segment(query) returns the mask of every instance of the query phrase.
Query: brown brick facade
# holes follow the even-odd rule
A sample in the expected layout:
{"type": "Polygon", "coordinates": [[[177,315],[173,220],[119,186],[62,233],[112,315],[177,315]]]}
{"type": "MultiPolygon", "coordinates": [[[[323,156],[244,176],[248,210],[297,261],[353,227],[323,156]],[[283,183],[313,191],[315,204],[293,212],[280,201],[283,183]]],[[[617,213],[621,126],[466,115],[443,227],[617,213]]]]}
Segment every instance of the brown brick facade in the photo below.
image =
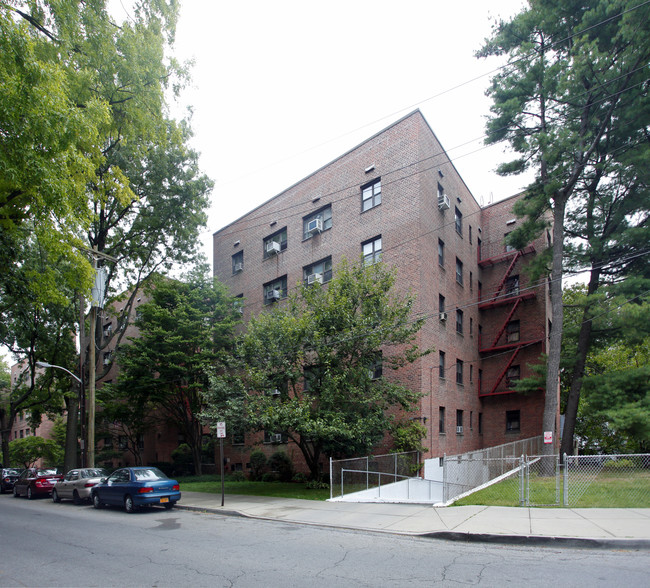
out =
{"type": "MultiPolygon", "coordinates": [[[[434,352],[398,372],[399,380],[423,394],[418,413],[413,416],[426,424],[428,457],[460,453],[541,433],[543,391],[526,396],[509,391],[505,378],[497,385],[499,378],[515,350],[521,378],[529,374],[528,363],[537,363],[545,344],[549,310],[545,284],[531,290],[523,268],[545,244],[543,239],[523,255],[505,251],[503,235],[517,223],[511,209],[516,197],[482,208],[476,202],[420,112],[415,111],[214,234],[213,241],[214,275],[229,287],[231,294],[244,296],[244,321],[263,310],[266,290],[284,285],[290,291],[305,278],[304,270],[330,258],[333,271],[343,258],[354,263],[380,236],[382,261],[397,270],[397,288],[417,294],[414,315],[429,317],[418,337],[421,348],[434,347],[434,352]],[[503,303],[504,295],[486,307],[509,269],[512,276],[519,275],[519,291],[531,294],[511,312],[514,301],[503,303]],[[303,220],[331,206],[331,223],[311,236],[305,235],[303,220]],[[520,323],[517,343],[512,326],[493,344],[507,317],[520,323]],[[282,242],[279,253],[265,254],[263,243],[271,237],[282,242]],[[371,189],[363,190],[374,182],[381,183],[381,203],[371,189]],[[438,207],[440,191],[449,206],[438,207]],[[439,316],[442,297],[447,318],[439,316]],[[445,415],[443,432],[440,423],[441,407],[445,415]],[[444,352],[444,371],[440,366],[440,352],[444,352]],[[519,410],[519,427],[513,427],[519,410]],[[479,373],[483,377],[479,394],[479,373]],[[512,430],[506,431],[507,418],[512,430]]],[[[245,445],[228,448],[230,464],[246,464],[253,439],[247,437],[245,445]]],[[[296,447],[285,446],[286,452],[298,458],[296,447]]],[[[269,454],[278,447],[268,447],[269,454]]]]}

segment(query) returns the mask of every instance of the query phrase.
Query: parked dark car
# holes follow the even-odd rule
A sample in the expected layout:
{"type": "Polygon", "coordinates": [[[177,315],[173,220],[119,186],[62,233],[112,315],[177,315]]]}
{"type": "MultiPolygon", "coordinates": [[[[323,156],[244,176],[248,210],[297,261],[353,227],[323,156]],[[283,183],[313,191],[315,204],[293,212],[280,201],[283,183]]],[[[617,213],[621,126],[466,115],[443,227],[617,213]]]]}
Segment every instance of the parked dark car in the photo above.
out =
{"type": "Polygon", "coordinates": [[[3,468],[1,472],[0,483],[0,493],[4,494],[5,492],[9,492],[13,490],[14,484],[18,478],[20,474],[21,469],[11,468],[3,468]]]}
{"type": "Polygon", "coordinates": [[[75,468],[67,473],[63,479],[57,482],[52,490],[52,501],[59,502],[63,499],[72,499],[76,505],[84,502],[89,502],[91,497],[91,490],[100,480],[109,474],[102,468],[75,468]]]}
{"type": "Polygon", "coordinates": [[[130,467],[118,469],[91,489],[91,497],[94,507],[99,509],[106,505],[123,506],[127,512],[133,513],[143,506],[160,505],[170,510],[181,497],[179,483],[169,478],[157,467],[130,467]]]}
{"type": "Polygon", "coordinates": [[[63,478],[63,475],[59,474],[56,468],[26,468],[20,475],[14,484],[13,493],[15,497],[25,496],[29,499],[46,496],[50,496],[54,485],[59,480],[63,478]]]}

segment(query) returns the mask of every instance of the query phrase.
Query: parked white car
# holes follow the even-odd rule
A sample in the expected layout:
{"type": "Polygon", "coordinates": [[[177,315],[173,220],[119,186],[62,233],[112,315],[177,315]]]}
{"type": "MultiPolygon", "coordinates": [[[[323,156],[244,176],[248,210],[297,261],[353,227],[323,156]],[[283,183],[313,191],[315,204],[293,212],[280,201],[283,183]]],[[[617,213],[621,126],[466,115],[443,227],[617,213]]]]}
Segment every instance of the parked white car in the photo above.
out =
{"type": "Polygon", "coordinates": [[[63,499],[72,499],[77,504],[84,502],[90,502],[91,490],[101,479],[107,477],[108,473],[103,468],[77,468],[68,472],[63,479],[57,482],[52,490],[52,501],[59,502],[63,499]]]}

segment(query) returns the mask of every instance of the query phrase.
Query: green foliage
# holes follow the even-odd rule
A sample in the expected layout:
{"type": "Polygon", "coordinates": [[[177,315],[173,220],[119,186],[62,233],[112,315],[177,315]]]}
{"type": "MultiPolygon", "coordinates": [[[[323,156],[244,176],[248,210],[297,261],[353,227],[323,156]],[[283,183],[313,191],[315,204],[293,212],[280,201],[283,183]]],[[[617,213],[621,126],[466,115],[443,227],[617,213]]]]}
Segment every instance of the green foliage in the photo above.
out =
{"type": "Polygon", "coordinates": [[[330,487],[328,483],[323,481],[316,480],[312,480],[308,482],[307,482],[305,486],[307,490],[329,490],[330,487]]]}
{"type": "Polygon", "coordinates": [[[283,451],[275,451],[269,458],[267,464],[268,468],[273,472],[277,474],[279,481],[284,482],[288,482],[292,480],[293,476],[293,464],[289,456],[283,451]]]}
{"type": "Polygon", "coordinates": [[[425,426],[419,422],[409,420],[400,422],[394,427],[392,432],[393,442],[393,448],[395,452],[405,452],[418,451],[422,453],[426,452],[427,448],[423,446],[422,441],[426,436],[427,430],[425,426]]]}
{"type": "Polygon", "coordinates": [[[318,478],[321,456],[339,456],[368,453],[391,426],[390,408],[400,407],[407,411],[414,407],[419,395],[393,380],[388,373],[413,361],[423,354],[413,342],[424,321],[411,318],[412,296],[398,296],[392,291],[396,275],[381,264],[366,267],[349,265],[344,262],[334,271],[334,278],[324,287],[302,285],[287,302],[259,315],[251,320],[239,346],[243,389],[254,391],[247,394],[246,407],[249,424],[254,429],[282,433],[298,444],[314,478],[318,478]],[[383,377],[374,380],[371,367],[382,364],[383,377]],[[279,396],[259,392],[276,389],[282,391],[279,396]]]}
{"type": "Polygon", "coordinates": [[[47,440],[37,436],[29,436],[24,438],[11,441],[9,445],[9,451],[10,463],[21,464],[26,468],[32,467],[37,460],[42,458],[47,466],[55,466],[61,463],[63,458],[63,452],[61,448],[55,441],[47,440]]]}
{"type": "Polygon", "coordinates": [[[251,452],[249,457],[251,468],[251,477],[250,475],[252,481],[257,481],[262,479],[262,476],[267,465],[267,458],[264,452],[260,450],[255,450],[251,452]]]}
{"type": "Polygon", "coordinates": [[[199,416],[203,406],[202,392],[209,386],[209,375],[225,371],[226,359],[234,341],[234,328],[240,318],[234,306],[233,299],[226,294],[225,287],[198,270],[184,282],[156,277],[146,291],[149,301],[140,305],[136,324],[139,328],[139,335],[120,348],[116,358],[121,368],[119,379],[108,390],[109,396],[99,395],[112,420],[119,420],[128,431],[142,433],[155,422],[147,415],[161,414],[177,426],[191,450],[194,467],[198,474],[201,470],[201,455],[203,444],[203,423],[199,416]]]}

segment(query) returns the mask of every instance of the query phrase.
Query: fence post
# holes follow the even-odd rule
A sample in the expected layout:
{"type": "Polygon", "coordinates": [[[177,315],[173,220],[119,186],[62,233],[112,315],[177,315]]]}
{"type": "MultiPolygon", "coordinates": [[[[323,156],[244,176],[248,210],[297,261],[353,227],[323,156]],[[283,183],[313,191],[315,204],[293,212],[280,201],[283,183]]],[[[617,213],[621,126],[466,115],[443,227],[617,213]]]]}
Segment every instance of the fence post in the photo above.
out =
{"type": "Polygon", "coordinates": [[[331,456],[329,460],[330,480],[330,500],[333,499],[333,482],[334,484],[333,475],[333,467],[332,458],[331,456]]]}
{"type": "Polygon", "coordinates": [[[520,473],[519,477],[520,481],[519,487],[520,491],[519,494],[520,494],[519,498],[520,506],[524,506],[525,504],[524,494],[525,490],[524,462],[524,455],[522,454],[520,458],[520,473]]]}
{"type": "Polygon", "coordinates": [[[366,490],[370,489],[369,488],[369,459],[367,455],[366,457],[366,490]]]}
{"type": "Polygon", "coordinates": [[[443,456],[443,503],[446,503],[448,498],[447,497],[448,493],[447,476],[447,472],[446,453],[444,453],[443,456]]]}
{"type": "Polygon", "coordinates": [[[569,494],[568,485],[569,481],[568,472],[568,464],[567,455],[568,454],[564,453],[564,457],[563,464],[564,462],[563,483],[563,506],[568,507],[569,505],[569,494]]]}

